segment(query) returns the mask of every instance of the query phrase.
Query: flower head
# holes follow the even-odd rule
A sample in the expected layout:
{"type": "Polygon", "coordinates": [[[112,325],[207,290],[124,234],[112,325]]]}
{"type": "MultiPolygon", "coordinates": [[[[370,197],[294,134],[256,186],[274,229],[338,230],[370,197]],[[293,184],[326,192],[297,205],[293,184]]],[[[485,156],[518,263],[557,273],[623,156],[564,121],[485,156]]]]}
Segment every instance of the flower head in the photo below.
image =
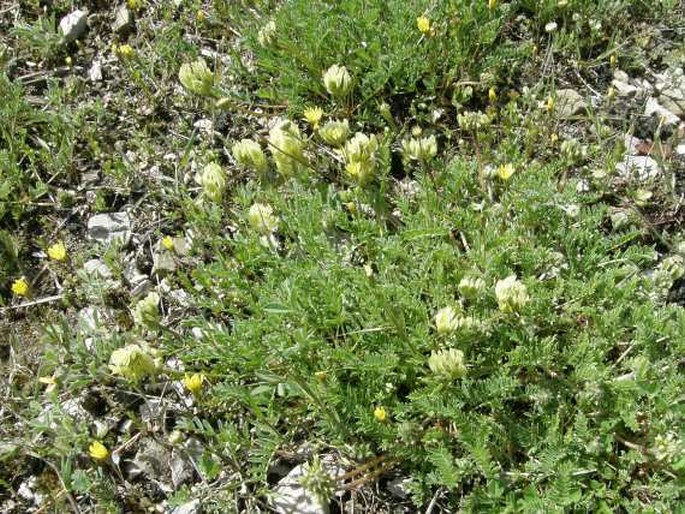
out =
{"type": "Polygon", "coordinates": [[[334,147],[340,147],[346,142],[349,134],[349,121],[345,119],[341,121],[330,121],[324,124],[319,130],[319,136],[328,144],[334,147]]]}
{"type": "Polygon", "coordinates": [[[511,275],[506,278],[497,282],[495,288],[495,292],[498,303],[499,309],[503,312],[509,313],[519,311],[529,300],[529,296],[525,285],[517,279],[516,275],[511,275]]]}
{"type": "Polygon", "coordinates": [[[335,64],[330,67],[323,75],[323,83],[328,93],[335,98],[343,98],[350,92],[352,85],[352,79],[346,67],[335,64]]]}
{"type": "Polygon", "coordinates": [[[160,297],[158,293],[152,291],[143,299],[137,302],[133,310],[133,318],[137,325],[148,327],[155,326],[159,321],[161,316],[159,309],[160,297]]]}
{"type": "Polygon", "coordinates": [[[388,416],[387,412],[385,408],[381,406],[377,406],[374,410],[373,414],[375,419],[380,422],[384,422],[387,421],[388,416]]]}
{"type": "Polygon", "coordinates": [[[453,331],[458,328],[458,320],[456,311],[452,307],[448,306],[441,309],[435,314],[434,319],[435,324],[438,334],[445,334],[453,331]]]}
{"type": "Polygon", "coordinates": [[[50,258],[57,261],[64,261],[67,256],[67,252],[64,242],[60,241],[50,246],[47,250],[47,253],[50,258]]]}
{"type": "Polygon", "coordinates": [[[495,103],[497,99],[497,92],[495,87],[493,86],[494,87],[490,87],[488,91],[488,98],[490,102],[491,103],[495,103]]]}
{"type": "Polygon", "coordinates": [[[481,295],[484,291],[486,287],[486,283],[482,278],[476,277],[465,277],[460,280],[458,285],[458,289],[461,295],[465,298],[470,299],[474,299],[481,295]]]}
{"type": "Polygon", "coordinates": [[[277,30],[275,22],[271,20],[259,30],[257,38],[260,45],[264,47],[270,46],[274,42],[277,30]]]}
{"type": "Polygon", "coordinates": [[[268,163],[267,158],[260,145],[255,141],[251,139],[242,139],[242,140],[234,144],[232,148],[232,153],[238,164],[246,168],[251,168],[261,174],[265,173],[268,169],[268,163]]]}
{"type": "Polygon", "coordinates": [[[466,375],[467,369],[464,360],[464,355],[462,351],[457,349],[451,349],[447,350],[441,350],[436,352],[432,352],[428,360],[428,365],[431,371],[437,375],[451,380],[460,378],[466,375]]]}
{"type": "Polygon", "coordinates": [[[437,144],[435,136],[433,135],[428,137],[418,138],[411,138],[402,142],[402,149],[405,160],[410,161],[416,161],[427,162],[437,155],[437,144]]]}
{"type": "Polygon", "coordinates": [[[267,235],[271,234],[277,230],[279,221],[277,217],[273,215],[273,211],[272,207],[266,204],[256,203],[251,206],[248,215],[248,222],[252,228],[261,234],[267,235]]]}
{"type": "Polygon", "coordinates": [[[174,249],[174,241],[172,237],[168,235],[167,235],[162,238],[161,243],[164,248],[169,251],[173,251],[174,249]]]}
{"type": "Polygon", "coordinates": [[[201,391],[205,378],[204,374],[200,373],[196,373],[192,374],[186,374],[182,382],[184,387],[194,395],[196,395],[201,391]]]}
{"type": "Polygon", "coordinates": [[[138,381],[145,377],[154,373],[157,369],[157,363],[149,351],[137,344],[131,344],[116,350],[111,354],[109,362],[109,368],[112,373],[134,381],[138,381]]]}
{"type": "Polygon", "coordinates": [[[304,154],[304,144],[297,126],[286,120],[275,125],[269,132],[268,143],[278,172],[282,175],[288,177],[293,175],[302,168],[306,162],[304,154]]]}
{"type": "Polygon", "coordinates": [[[89,454],[94,460],[99,461],[104,461],[108,459],[110,454],[109,450],[99,441],[93,441],[89,447],[89,454]]]}
{"type": "Polygon", "coordinates": [[[497,169],[497,175],[500,179],[504,181],[508,181],[512,177],[516,170],[512,163],[501,164],[497,169]]]}
{"type": "Polygon", "coordinates": [[[346,161],[346,171],[348,175],[361,185],[366,184],[374,175],[376,164],[376,153],[378,149],[378,142],[375,135],[368,136],[362,133],[358,132],[345,145],[344,149],[340,152],[346,161]]]}
{"type": "Polygon", "coordinates": [[[135,52],[131,45],[127,44],[122,45],[114,46],[114,50],[117,56],[121,59],[129,59],[134,56],[135,52]]]}
{"type": "Polygon", "coordinates": [[[21,277],[13,282],[11,288],[12,293],[18,296],[24,297],[28,295],[29,289],[29,285],[25,278],[21,277]]]}
{"type": "Polygon", "coordinates": [[[203,187],[203,195],[210,200],[216,202],[220,201],[226,188],[226,174],[222,167],[216,163],[209,163],[203,167],[203,168],[195,177],[196,182],[203,187]]]}
{"type": "Polygon", "coordinates": [[[309,107],[304,110],[303,114],[305,121],[311,125],[314,129],[318,129],[321,120],[324,114],[323,109],[317,106],[313,107],[309,107]]]}
{"type": "Polygon", "coordinates": [[[416,21],[417,23],[417,27],[420,32],[425,35],[429,35],[432,31],[431,24],[429,18],[424,15],[418,17],[416,21]]]}
{"type": "Polygon", "coordinates": [[[467,111],[457,115],[457,121],[462,129],[470,131],[476,131],[481,130],[488,126],[491,121],[487,114],[480,112],[467,111]]]}
{"type": "Polygon", "coordinates": [[[211,96],[214,83],[214,75],[203,59],[200,58],[191,63],[186,63],[182,64],[179,73],[179,79],[184,88],[190,92],[202,96],[211,96]]]}

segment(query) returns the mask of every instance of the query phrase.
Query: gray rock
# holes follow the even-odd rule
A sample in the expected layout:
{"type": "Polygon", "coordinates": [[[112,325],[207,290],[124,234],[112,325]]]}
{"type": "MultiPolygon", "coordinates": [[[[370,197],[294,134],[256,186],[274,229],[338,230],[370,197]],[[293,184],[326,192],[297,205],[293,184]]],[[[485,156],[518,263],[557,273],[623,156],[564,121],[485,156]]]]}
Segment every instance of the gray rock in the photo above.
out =
{"type": "Polygon", "coordinates": [[[301,481],[306,474],[307,469],[306,465],[298,465],[289,472],[284,478],[280,480],[274,491],[274,496],[272,500],[272,505],[275,511],[279,514],[328,514],[329,510],[328,504],[304,488],[301,481]]]}
{"type": "Polygon", "coordinates": [[[616,69],[614,73],[614,77],[612,81],[612,84],[616,90],[617,95],[620,97],[630,97],[636,95],[638,91],[638,88],[630,83],[629,77],[626,73],[621,70],[616,69]]]}
{"type": "Polygon", "coordinates": [[[140,448],[131,462],[142,471],[142,473],[151,478],[159,480],[169,475],[170,468],[169,467],[170,451],[163,445],[153,439],[146,439],[141,443],[140,448]]]}
{"type": "Polygon", "coordinates": [[[388,482],[387,487],[388,491],[394,496],[398,498],[404,499],[409,496],[411,491],[409,487],[412,482],[411,478],[404,477],[400,477],[395,479],[388,482]]]}
{"type": "Polygon", "coordinates": [[[171,469],[171,478],[174,489],[177,489],[184,484],[192,481],[194,473],[194,469],[187,460],[183,456],[178,450],[172,450],[170,465],[171,469]]]}
{"type": "Polygon", "coordinates": [[[110,243],[116,240],[120,241],[125,245],[131,240],[131,221],[128,212],[122,212],[99,214],[92,216],[88,221],[88,234],[91,239],[106,243],[110,243]]]}
{"type": "Polygon", "coordinates": [[[667,109],[676,116],[680,117],[685,116],[685,74],[682,68],[678,68],[669,70],[657,76],[656,88],[659,93],[659,102],[667,109]]]}
{"type": "Polygon", "coordinates": [[[94,307],[90,306],[82,309],[78,314],[78,326],[82,333],[87,334],[92,334],[96,332],[105,325],[112,322],[115,317],[114,311],[110,309],[102,307],[94,307]]]}
{"type": "Polygon", "coordinates": [[[91,259],[84,263],[83,268],[88,274],[94,276],[98,276],[101,278],[107,279],[112,277],[112,273],[108,266],[100,259],[91,259]]]}
{"type": "MultiPolygon", "coordinates": [[[[272,499],[272,506],[278,514],[328,514],[330,499],[322,499],[303,487],[302,480],[308,471],[308,464],[303,464],[295,467],[276,485],[272,499]]],[[[330,478],[334,481],[343,475],[345,471],[337,462],[333,455],[327,455],[321,458],[321,465],[330,478]]]]}
{"type": "Polygon", "coordinates": [[[201,514],[202,510],[202,506],[199,499],[195,499],[191,501],[178,506],[173,509],[169,514],[201,514]]]}
{"type": "Polygon", "coordinates": [[[556,101],[557,111],[561,118],[568,118],[581,113],[585,111],[587,107],[587,104],[581,95],[573,89],[561,89],[556,91],[556,101]]]}
{"type": "Polygon", "coordinates": [[[120,5],[117,9],[115,13],[115,19],[112,25],[112,31],[120,35],[129,32],[132,28],[133,24],[133,20],[132,15],[127,5],[125,3],[120,5]]]}
{"type": "Polygon", "coordinates": [[[639,138],[638,138],[631,134],[624,134],[624,145],[628,156],[629,155],[639,155],[639,145],[644,142],[639,138]]]}
{"type": "Polygon", "coordinates": [[[89,69],[88,74],[89,81],[94,82],[98,82],[103,80],[102,65],[99,60],[95,60],[89,69]]]}
{"type": "Polygon", "coordinates": [[[657,99],[651,96],[647,101],[645,108],[645,115],[649,117],[654,114],[662,121],[665,126],[677,125],[680,121],[679,117],[668,109],[661,105],[657,99]]]}
{"type": "Polygon", "coordinates": [[[87,27],[88,12],[81,10],[75,10],[62,18],[59,24],[59,28],[63,36],[63,42],[68,43],[77,39],[84,33],[87,27]]]}
{"type": "Polygon", "coordinates": [[[655,160],[647,156],[636,156],[626,155],[624,160],[616,164],[615,168],[619,176],[625,179],[636,179],[641,182],[644,182],[658,178],[662,172],[661,168],[655,160]]]}

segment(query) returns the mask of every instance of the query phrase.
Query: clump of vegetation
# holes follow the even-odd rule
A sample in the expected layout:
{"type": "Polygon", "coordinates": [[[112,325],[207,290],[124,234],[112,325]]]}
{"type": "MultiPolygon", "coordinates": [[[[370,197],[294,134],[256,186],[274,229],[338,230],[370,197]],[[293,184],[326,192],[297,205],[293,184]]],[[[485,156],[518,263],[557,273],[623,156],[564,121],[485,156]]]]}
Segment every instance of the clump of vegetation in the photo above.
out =
{"type": "MultiPolygon", "coordinates": [[[[0,87],[9,97],[0,108],[0,221],[0,286],[4,314],[53,305],[31,322],[41,327],[41,352],[31,369],[19,359],[4,391],[6,420],[0,454],[0,480],[14,492],[32,476],[31,491],[51,496],[54,509],[89,507],[104,511],[178,505],[200,493],[208,510],[264,510],[271,494],[275,465],[306,446],[314,456],[303,484],[325,502],[338,490],[356,490],[392,475],[406,478],[407,498],[380,497],[381,503],[405,502],[416,510],[439,501],[448,511],[671,510],[680,502],[685,461],[682,360],[685,313],[673,296],[685,274],[685,249],[670,226],[652,224],[650,205],[677,206],[678,196],[667,176],[641,180],[616,177],[614,166],[623,153],[602,112],[562,115],[555,84],[588,79],[605,91],[621,38],[640,38],[634,27],[676,9],[665,1],[647,10],[642,2],[623,0],[601,7],[592,2],[384,2],[295,0],[283,3],[163,3],[127,2],[137,21],[131,36],[109,35],[108,62],[122,83],[107,81],[108,100],[123,112],[117,119],[98,100],[82,103],[93,87],[71,67],[87,63],[83,48],[67,45],[69,76],[46,78],[44,109],[34,105],[21,63],[42,55],[41,66],[54,71],[58,52],[46,53],[34,40],[10,40],[16,59],[0,72],[0,87]],[[83,240],[88,214],[123,210],[126,204],[139,218],[134,242],[98,244],[83,240]],[[153,444],[193,463],[188,475],[165,488],[141,463],[153,444]],[[339,479],[329,477],[319,457],[334,455],[350,472],[339,479]],[[102,173],[95,185],[82,182],[93,161],[102,173]],[[80,225],[67,228],[65,218],[78,217],[80,225]]],[[[22,7],[19,13],[35,25],[42,23],[40,11],[22,7]]],[[[13,353],[23,341],[14,334],[13,353]]]]}

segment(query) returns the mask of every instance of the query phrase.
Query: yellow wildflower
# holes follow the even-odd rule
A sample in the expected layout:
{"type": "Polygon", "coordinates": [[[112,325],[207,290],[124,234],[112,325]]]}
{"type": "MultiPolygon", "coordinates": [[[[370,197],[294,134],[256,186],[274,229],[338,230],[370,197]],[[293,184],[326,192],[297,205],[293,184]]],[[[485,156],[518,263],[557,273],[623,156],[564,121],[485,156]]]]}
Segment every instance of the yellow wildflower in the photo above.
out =
{"type": "Polygon", "coordinates": [[[488,9],[492,11],[493,10],[496,8],[497,4],[497,0],[488,0],[488,9]]]}
{"type": "Polygon", "coordinates": [[[168,235],[162,239],[161,243],[163,247],[170,251],[174,250],[174,242],[172,237],[168,235]]]}
{"type": "Polygon", "coordinates": [[[117,56],[123,59],[127,59],[132,58],[135,52],[134,49],[129,45],[128,44],[124,44],[116,47],[115,54],[116,52],[117,56]]]}
{"type": "Polygon", "coordinates": [[[145,0],[127,0],[127,2],[128,6],[131,10],[136,11],[142,10],[145,6],[145,0]]]}
{"type": "Polygon", "coordinates": [[[27,296],[29,289],[29,285],[25,278],[21,277],[13,282],[12,287],[11,285],[11,290],[15,295],[20,296],[27,296]]]}
{"type": "Polygon", "coordinates": [[[498,177],[502,180],[506,181],[510,179],[515,172],[515,168],[512,163],[507,163],[499,166],[497,172],[498,177]]]}
{"type": "Polygon", "coordinates": [[[418,30],[425,35],[429,35],[431,32],[431,24],[429,19],[424,15],[418,17],[416,21],[418,30]]]}
{"type": "Polygon", "coordinates": [[[388,414],[385,408],[381,406],[379,406],[375,408],[373,413],[376,420],[380,422],[384,422],[387,421],[388,414]]]}
{"type": "Polygon", "coordinates": [[[305,109],[303,113],[305,121],[311,125],[314,129],[318,129],[319,125],[324,113],[323,109],[317,106],[318,107],[309,107],[305,109]]]}
{"type": "Polygon", "coordinates": [[[495,102],[497,99],[497,93],[495,87],[490,87],[488,92],[488,96],[490,103],[495,103],[495,102]]]}
{"type": "Polygon", "coordinates": [[[201,391],[203,383],[205,379],[204,374],[200,373],[195,373],[191,375],[187,373],[182,381],[184,387],[194,395],[197,395],[201,391]]]}
{"type": "Polygon", "coordinates": [[[103,461],[107,460],[110,454],[109,450],[99,441],[93,441],[89,447],[89,453],[92,458],[97,461],[103,461]]]}
{"type": "Polygon", "coordinates": [[[67,251],[65,246],[63,242],[59,241],[51,246],[47,249],[47,253],[50,258],[57,261],[64,261],[67,256],[67,251]]]}

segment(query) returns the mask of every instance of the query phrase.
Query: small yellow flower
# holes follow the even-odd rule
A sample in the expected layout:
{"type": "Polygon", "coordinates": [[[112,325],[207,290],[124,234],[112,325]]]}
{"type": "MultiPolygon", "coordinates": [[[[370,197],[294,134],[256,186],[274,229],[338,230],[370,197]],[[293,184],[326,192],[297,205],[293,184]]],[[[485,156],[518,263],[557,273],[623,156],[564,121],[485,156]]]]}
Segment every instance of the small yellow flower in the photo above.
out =
{"type": "Polygon", "coordinates": [[[318,371],[314,373],[315,378],[320,381],[324,381],[326,380],[328,376],[328,372],[324,370],[320,371],[318,371]]]}
{"type": "Polygon", "coordinates": [[[496,8],[497,4],[497,0],[488,0],[488,9],[492,11],[493,10],[496,8]]]}
{"type": "Polygon", "coordinates": [[[58,382],[55,376],[45,376],[39,377],[38,381],[43,384],[47,386],[45,390],[46,393],[50,393],[58,387],[58,382]]]}
{"type": "Polygon", "coordinates": [[[134,49],[129,45],[128,44],[124,44],[116,47],[115,54],[116,52],[117,56],[123,59],[127,59],[132,58],[135,52],[134,49]]]}
{"type": "Polygon", "coordinates": [[[196,13],[196,17],[197,21],[201,22],[205,20],[206,19],[206,15],[202,10],[198,10],[196,13]]]}
{"type": "Polygon", "coordinates": [[[67,66],[71,66],[73,62],[72,58],[71,56],[67,56],[65,59],[65,63],[67,66]]]}
{"type": "Polygon", "coordinates": [[[194,395],[197,395],[201,391],[205,378],[204,374],[200,373],[195,373],[191,375],[187,373],[182,381],[185,388],[189,391],[194,395]]]}
{"type": "Polygon", "coordinates": [[[64,261],[67,256],[67,251],[65,246],[63,242],[59,241],[51,246],[47,249],[47,253],[50,258],[57,261],[64,261]]]}
{"type": "Polygon", "coordinates": [[[416,21],[418,30],[425,35],[429,35],[431,32],[431,24],[429,19],[424,15],[418,17],[416,21]]]}
{"type": "Polygon", "coordinates": [[[496,88],[494,87],[490,87],[488,92],[488,96],[490,103],[495,103],[497,99],[497,95],[496,88]]]}
{"type": "Polygon", "coordinates": [[[612,53],[609,60],[611,68],[615,68],[617,64],[617,55],[614,53],[612,53]]]}
{"type": "Polygon", "coordinates": [[[548,97],[544,105],[544,109],[548,112],[554,111],[553,110],[555,106],[555,102],[554,98],[551,96],[549,97],[548,97]]]}
{"type": "Polygon", "coordinates": [[[168,235],[162,239],[161,243],[164,248],[170,251],[173,251],[174,247],[174,242],[172,237],[168,235]]]}
{"type": "Polygon", "coordinates": [[[305,109],[303,113],[305,121],[311,125],[314,129],[318,129],[321,120],[324,114],[324,110],[317,106],[318,107],[310,107],[305,109]]]}
{"type": "Polygon", "coordinates": [[[145,6],[145,0],[127,0],[127,2],[128,6],[131,10],[136,11],[142,10],[145,6]]]}
{"type": "Polygon", "coordinates": [[[29,285],[25,278],[21,277],[13,282],[12,287],[11,285],[11,290],[15,295],[24,297],[28,295],[29,285]]]}
{"type": "Polygon", "coordinates": [[[512,177],[515,172],[515,168],[512,163],[507,163],[499,166],[497,172],[498,177],[502,180],[507,181],[512,177]]]}
{"type": "Polygon", "coordinates": [[[99,441],[93,441],[89,447],[89,453],[92,458],[97,461],[103,461],[107,460],[110,454],[109,450],[99,441]]]}
{"type": "Polygon", "coordinates": [[[376,420],[380,422],[384,422],[387,421],[388,414],[385,408],[381,406],[375,408],[373,413],[376,420]]]}

